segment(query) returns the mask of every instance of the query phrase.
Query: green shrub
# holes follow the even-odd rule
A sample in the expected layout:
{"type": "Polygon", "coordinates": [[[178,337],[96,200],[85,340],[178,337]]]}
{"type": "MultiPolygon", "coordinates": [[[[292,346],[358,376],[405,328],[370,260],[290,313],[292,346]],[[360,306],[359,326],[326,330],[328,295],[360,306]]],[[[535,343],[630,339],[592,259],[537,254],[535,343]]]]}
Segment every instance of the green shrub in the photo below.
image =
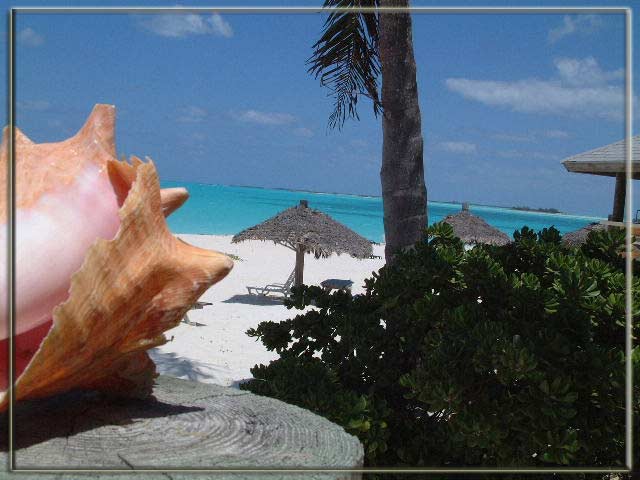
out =
{"type": "MultiPolygon", "coordinates": [[[[367,466],[434,466],[530,467],[591,466],[624,468],[625,376],[625,267],[619,256],[625,237],[612,232],[594,232],[580,249],[563,246],[555,228],[536,233],[525,227],[514,235],[515,241],[505,246],[478,246],[466,252],[448,224],[438,224],[428,229],[425,240],[365,281],[366,293],[354,296],[341,292],[329,294],[314,286],[300,286],[286,306],[306,311],[283,322],[265,322],[246,332],[280,355],[276,361],[252,368],[254,379],[241,387],[259,394],[272,396],[321,414],[358,436],[365,446],[367,466]]],[[[637,303],[640,283],[634,279],[633,297],[637,303]]]]}

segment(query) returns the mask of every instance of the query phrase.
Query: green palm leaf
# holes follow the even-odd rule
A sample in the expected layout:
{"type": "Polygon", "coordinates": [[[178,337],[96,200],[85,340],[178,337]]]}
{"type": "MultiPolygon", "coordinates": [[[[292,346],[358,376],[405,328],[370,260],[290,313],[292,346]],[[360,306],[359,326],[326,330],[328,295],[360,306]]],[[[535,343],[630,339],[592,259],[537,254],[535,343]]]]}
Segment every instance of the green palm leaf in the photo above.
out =
{"type": "MultiPolygon", "coordinates": [[[[321,85],[329,88],[329,95],[334,98],[334,110],[330,116],[328,123],[330,128],[341,128],[347,118],[359,119],[357,108],[358,97],[363,96],[372,100],[374,113],[376,117],[382,110],[378,89],[378,79],[381,72],[378,47],[378,21],[377,14],[354,11],[336,10],[331,13],[325,22],[320,40],[313,45],[313,54],[306,63],[310,66],[308,71],[320,80],[321,85]]],[[[378,0],[325,0],[324,7],[337,7],[351,9],[362,7],[378,7],[378,0]]]]}

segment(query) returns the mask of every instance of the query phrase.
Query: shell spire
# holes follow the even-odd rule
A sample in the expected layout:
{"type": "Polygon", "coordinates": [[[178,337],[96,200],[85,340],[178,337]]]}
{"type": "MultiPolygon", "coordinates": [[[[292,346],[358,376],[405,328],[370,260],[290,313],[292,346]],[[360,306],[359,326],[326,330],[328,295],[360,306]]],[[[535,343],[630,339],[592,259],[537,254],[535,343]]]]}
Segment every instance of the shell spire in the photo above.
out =
{"type": "MultiPolygon", "coordinates": [[[[6,159],[8,152],[9,136],[10,130],[9,126],[4,126],[2,133],[2,138],[0,142],[0,156],[6,159]]],[[[32,145],[35,143],[30,139],[18,128],[14,126],[14,145],[18,146],[32,145]]]]}
{"type": "Polygon", "coordinates": [[[15,145],[19,147],[20,146],[31,145],[35,143],[25,135],[21,130],[16,127],[14,127],[14,139],[15,145]]]}
{"type": "Polygon", "coordinates": [[[91,141],[100,146],[106,153],[112,157],[116,157],[115,138],[115,106],[106,104],[96,104],[90,115],[85,123],[75,136],[74,138],[80,141],[87,140],[91,141]]]}

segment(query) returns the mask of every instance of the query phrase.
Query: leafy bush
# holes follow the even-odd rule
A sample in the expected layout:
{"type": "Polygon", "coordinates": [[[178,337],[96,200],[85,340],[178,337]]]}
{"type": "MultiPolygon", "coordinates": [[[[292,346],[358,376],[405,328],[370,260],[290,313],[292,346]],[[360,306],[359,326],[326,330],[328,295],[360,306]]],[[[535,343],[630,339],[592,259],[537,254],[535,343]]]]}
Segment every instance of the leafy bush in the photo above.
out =
{"type": "MultiPolygon", "coordinates": [[[[323,415],[359,437],[365,446],[367,466],[446,466],[521,467],[592,466],[624,468],[625,376],[625,274],[619,255],[625,236],[610,232],[594,232],[580,249],[562,246],[557,229],[545,229],[537,234],[526,227],[514,234],[515,241],[505,246],[478,246],[466,252],[448,224],[438,224],[428,229],[425,240],[365,281],[366,293],[353,296],[343,292],[326,293],[315,285],[297,288],[287,306],[305,311],[284,322],[263,322],[247,332],[280,355],[276,361],[252,368],[254,379],[241,387],[259,394],[275,397],[323,415]]],[[[636,313],[640,281],[633,280],[633,295],[636,313]]],[[[636,348],[636,371],[640,362],[636,348]]]]}

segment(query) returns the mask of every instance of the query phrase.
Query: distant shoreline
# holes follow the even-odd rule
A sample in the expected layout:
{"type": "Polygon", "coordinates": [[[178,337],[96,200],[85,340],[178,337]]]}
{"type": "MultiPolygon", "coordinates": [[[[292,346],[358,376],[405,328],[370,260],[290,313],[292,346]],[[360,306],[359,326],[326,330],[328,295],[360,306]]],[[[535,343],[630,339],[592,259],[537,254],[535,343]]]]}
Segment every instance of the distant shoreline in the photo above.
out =
{"type": "MultiPolygon", "coordinates": [[[[167,180],[166,183],[171,183],[175,184],[186,183],[212,187],[228,187],[267,190],[283,191],[321,195],[337,195],[360,198],[373,199],[382,199],[381,195],[371,195],[337,192],[323,192],[310,190],[280,187],[268,187],[248,185],[232,184],[211,184],[193,181],[167,180]]],[[[458,205],[462,206],[463,203],[469,203],[470,206],[493,208],[497,208],[517,212],[527,212],[542,215],[559,215],[573,217],[580,217],[597,219],[606,218],[596,215],[586,215],[574,214],[561,211],[554,212],[549,210],[557,210],[553,208],[546,208],[542,207],[538,208],[532,207],[508,206],[487,204],[453,200],[448,201],[438,200],[428,200],[428,204],[433,203],[458,205]]]]}
{"type": "MultiPolygon", "coordinates": [[[[231,184],[213,184],[191,181],[185,181],[182,183],[188,183],[206,186],[225,187],[248,188],[252,189],[284,191],[326,195],[341,195],[362,198],[382,199],[382,197],[378,195],[370,195],[339,192],[325,192],[301,189],[278,187],[266,187],[249,185],[231,184]]],[[[181,183],[181,181],[167,180],[166,183],[181,183]]]]}

